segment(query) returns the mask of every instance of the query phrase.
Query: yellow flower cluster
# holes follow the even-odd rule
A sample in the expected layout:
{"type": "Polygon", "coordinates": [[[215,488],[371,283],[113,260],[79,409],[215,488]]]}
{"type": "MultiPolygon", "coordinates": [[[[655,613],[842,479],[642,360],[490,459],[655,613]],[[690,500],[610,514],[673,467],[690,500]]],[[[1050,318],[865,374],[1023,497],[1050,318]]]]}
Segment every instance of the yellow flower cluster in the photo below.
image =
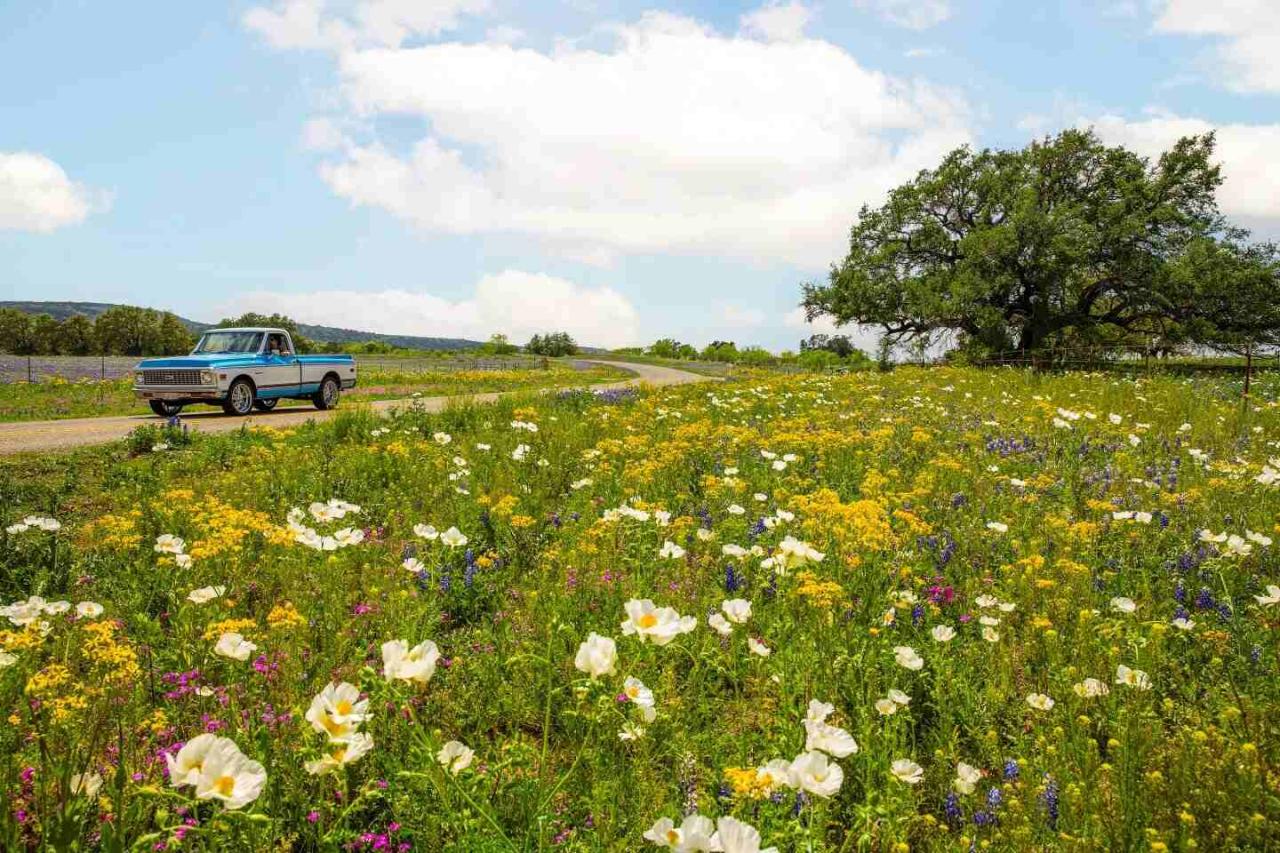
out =
{"type": "Polygon", "coordinates": [[[756,768],[746,768],[730,767],[725,769],[725,778],[735,796],[744,799],[764,799],[771,793],[768,784],[762,781],[756,768]]]}
{"type": "Polygon", "coordinates": [[[121,514],[107,514],[87,523],[80,528],[77,542],[79,546],[88,550],[98,550],[109,551],[131,549],[138,546],[143,540],[136,526],[142,514],[140,510],[134,509],[121,514]]]}
{"type": "Polygon", "coordinates": [[[251,619],[228,619],[212,623],[206,627],[202,638],[208,641],[216,641],[223,633],[239,633],[246,636],[258,627],[256,622],[251,619]]]}
{"type": "Polygon", "coordinates": [[[59,663],[52,663],[32,674],[28,679],[25,688],[25,693],[33,700],[40,702],[50,713],[54,722],[63,723],[71,720],[74,715],[88,706],[88,698],[78,687],[72,672],[67,666],[59,663]]]}
{"type": "Polygon", "coordinates": [[[291,601],[284,601],[272,608],[267,617],[268,624],[272,629],[279,630],[306,625],[306,620],[291,601]]]}
{"type": "Polygon", "coordinates": [[[845,601],[846,597],[845,591],[841,585],[833,581],[819,579],[817,575],[810,571],[800,571],[797,575],[798,584],[795,590],[796,595],[807,600],[812,605],[821,609],[829,610],[845,601]]]}
{"type": "Polygon", "coordinates": [[[92,662],[95,676],[100,683],[111,686],[123,686],[134,682],[140,673],[137,656],[131,646],[116,637],[117,624],[108,620],[87,623],[83,629],[85,637],[81,647],[86,659],[92,662]]]}
{"type": "Polygon", "coordinates": [[[810,495],[796,495],[793,499],[795,511],[804,517],[803,531],[814,539],[829,535],[839,544],[842,551],[878,551],[891,548],[896,542],[885,507],[875,500],[863,499],[844,504],[834,490],[823,488],[810,495]]]}

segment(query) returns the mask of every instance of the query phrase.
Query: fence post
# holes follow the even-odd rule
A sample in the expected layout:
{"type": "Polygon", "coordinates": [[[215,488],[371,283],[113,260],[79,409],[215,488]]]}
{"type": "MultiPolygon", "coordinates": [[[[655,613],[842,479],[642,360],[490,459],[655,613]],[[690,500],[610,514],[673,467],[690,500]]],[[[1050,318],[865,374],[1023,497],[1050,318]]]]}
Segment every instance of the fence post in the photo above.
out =
{"type": "Polygon", "coordinates": [[[33,381],[32,366],[32,360],[30,354],[27,357],[27,364],[28,382],[30,385],[33,381]]]}

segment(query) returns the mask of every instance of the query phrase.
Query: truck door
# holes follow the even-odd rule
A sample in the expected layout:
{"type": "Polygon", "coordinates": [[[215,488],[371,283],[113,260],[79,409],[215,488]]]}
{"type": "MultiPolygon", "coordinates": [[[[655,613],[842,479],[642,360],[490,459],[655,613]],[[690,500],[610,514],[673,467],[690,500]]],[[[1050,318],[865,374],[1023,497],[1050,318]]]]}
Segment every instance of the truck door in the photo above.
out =
{"type": "Polygon", "coordinates": [[[287,333],[269,333],[263,350],[264,372],[264,381],[259,387],[259,396],[266,398],[295,396],[299,393],[300,377],[300,365],[297,355],[293,350],[291,341],[287,333]]]}

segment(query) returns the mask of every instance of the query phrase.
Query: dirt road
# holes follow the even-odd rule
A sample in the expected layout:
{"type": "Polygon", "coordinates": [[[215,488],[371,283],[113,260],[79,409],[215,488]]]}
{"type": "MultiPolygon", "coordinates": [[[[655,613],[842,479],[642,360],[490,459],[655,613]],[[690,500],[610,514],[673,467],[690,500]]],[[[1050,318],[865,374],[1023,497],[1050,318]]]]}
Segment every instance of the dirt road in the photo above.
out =
{"type": "MultiPolygon", "coordinates": [[[[0,455],[60,450],[86,445],[106,443],[124,438],[134,429],[143,424],[162,422],[159,418],[149,415],[126,416],[8,423],[0,423],[0,455]]],[[[181,418],[191,429],[208,432],[234,431],[246,425],[281,427],[296,426],[311,420],[323,420],[333,415],[333,411],[319,411],[308,405],[290,405],[267,413],[257,412],[247,417],[234,417],[214,412],[192,413],[181,418]]],[[[710,377],[661,366],[611,362],[598,362],[636,373],[635,379],[589,386],[597,390],[642,385],[660,386],[709,381],[710,377]]],[[[510,392],[493,392],[464,396],[421,397],[412,401],[430,411],[441,411],[452,401],[491,402],[510,392]]],[[[387,400],[367,403],[374,411],[383,412],[409,404],[410,400],[387,400]]]]}

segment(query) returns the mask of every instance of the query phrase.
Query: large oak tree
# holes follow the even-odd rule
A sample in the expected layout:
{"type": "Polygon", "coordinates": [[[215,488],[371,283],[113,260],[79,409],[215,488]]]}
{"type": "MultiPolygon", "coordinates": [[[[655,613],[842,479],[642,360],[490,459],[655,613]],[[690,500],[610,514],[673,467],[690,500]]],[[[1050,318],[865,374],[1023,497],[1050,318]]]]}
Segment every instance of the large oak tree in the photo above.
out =
{"type": "Polygon", "coordinates": [[[827,283],[805,283],[803,304],[810,318],[828,314],[838,322],[880,326],[892,343],[955,333],[963,346],[989,356],[1024,357],[1053,347],[1141,338],[1191,339],[1239,319],[1239,312],[1216,310],[1214,318],[1206,317],[1203,288],[1186,275],[1241,277],[1242,262],[1255,271],[1270,258],[1238,248],[1243,233],[1230,229],[1218,210],[1215,194],[1223,179],[1213,160],[1214,136],[1184,137],[1154,162],[1121,147],[1106,147],[1092,131],[1068,130],[1015,151],[955,149],[938,167],[891,191],[883,206],[863,209],[852,230],[848,257],[832,267],[827,283]],[[1236,247],[1222,252],[1206,250],[1216,246],[1236,247]]]}

